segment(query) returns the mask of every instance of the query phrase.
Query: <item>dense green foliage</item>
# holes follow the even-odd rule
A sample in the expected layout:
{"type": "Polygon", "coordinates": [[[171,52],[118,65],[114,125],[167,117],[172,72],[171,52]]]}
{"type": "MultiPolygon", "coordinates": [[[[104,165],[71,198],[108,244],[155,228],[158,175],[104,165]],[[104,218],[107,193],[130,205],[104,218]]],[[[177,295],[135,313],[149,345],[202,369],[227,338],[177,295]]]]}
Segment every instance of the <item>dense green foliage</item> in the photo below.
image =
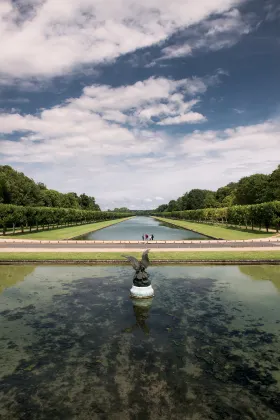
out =
{"type": "Polygon", "coordinates": [[[199,189],[194,189],[175,200],[171,200],[168,204],[163,204],[156,209],[157,212],[168,212],[186,210],[193,210],[211,208],[229,207],[235,205],[251,205],[269,202],[276,200],[280,200],[280,164],[278,168],[269,175],[259,174],[255,174],[241,179],[236,183],[232,183],[220,188],[216,191],[203,190],[199,189]]]}
{"type": "Polygon", "coordinates": [[[40,226],[45,227],[56,226],[58,227],[62,225],[67,226],[74,224],[80,224],[98,221],[111,220],[130,216],[130,214],[124,213],[109,212],[93,211],[67,208],[51,208],[27,206],[18,206],[6,204],[0,204],[0,225],[5,235],[7,228],[12,228],[20,227],[23,233],[24,227],[28,226],[31,231],[31,227],[38,227],[40,226]]]}
{"type": "Polygon", "coordinates": [[[71,208],[85,210],[91,210],[100,211],[100,207],[95,202],[95,198],[82,193],[79,197],[75,192],[71,192],[63,194],[55,190],[48,189],[44,184],[38,183],[21,173],[16,171],[9,166],[0,166],[0,203],[7,204],[11,204],[21,206],[35,206],[42,207],[65,208],[71,208]]]}
{"type": "Polygon", "coordinates": [[[114,208],[114,210],[112,210],[108,209],[109,213],[111,211],[121,213],[127,213],[132,211],[126,207],[122,207],[120,208],[114,208]]]}
{"type": "Polygon", "coordinates": [[[116,208],[113,210],[108,210],[109,212],[114,211],[112,212],[125,213],[130,213],[131,216],[148,216],[152,214],[154,210],[132,210],[125,207],[120,207],[122,208],[116,208]]]}
{"type": "Polygon", "coordinates": [[[255,227],[265,227],[266,229],[273,228],[279,231],[280,225],[280,201],[274,201],[274,202],[251,205],[235,206],[220,208],[210,208],[194,210],[170,211],[159,212],[157,211],[153,212],[154,215],[169,218],[200,222],[204,222],[219,223],[246,227],[251,226],[252,230],[255,227]]]}

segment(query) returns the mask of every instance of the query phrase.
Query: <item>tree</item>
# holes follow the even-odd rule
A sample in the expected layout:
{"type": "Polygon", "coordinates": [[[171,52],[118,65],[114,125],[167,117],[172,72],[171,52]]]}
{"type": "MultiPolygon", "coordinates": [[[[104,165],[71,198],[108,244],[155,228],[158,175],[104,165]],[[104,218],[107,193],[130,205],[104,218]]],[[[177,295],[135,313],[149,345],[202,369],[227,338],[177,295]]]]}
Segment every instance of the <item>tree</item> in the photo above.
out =
{"type": "Polygon", "coordinates": [[[223,206],[233,205],[235,203],[236,199],[236,193],[237,183],[230,183],[225,186],[218,189],[216,193],[216,199],[218,203],[219,204],[223,206]]]}
{"type": "Polygon", "coordinates": [[[218,207],[218,204],[216,199],[215,194],[214,192],[208,191],[205,195],[203,204],[203,208],[213,208],[218,207]]]}
{"type": "Polygon", "coordinates": [[[190,210],[201,209],[205,207],[204,203],[205,201],[206,196],[210,193],[213,194],[211,191],[198,189],[192,189],[188,194],[186,202],[187,204],[187,209],[190,210]]]}
{"type": "Polygon", "coordinates": [[[22,173],[16,171],[8,165],[0,166],[0,203],[11,204],[22,206],[35,206],[86,209],[100,211],[100,207],[95,202],[95,198],[87,196],[84,194],[81,199],[82,207],[80,204],[78,195],[74,192],[63,194],[55,190],[51,190],[46,187],[46,185],[41,182],[37,183],[32,179],[26,176],[22,173]]]}
{"type": "Polygon", "coordinates": [[[168,206],[167,204],[163,204],[159,206],[156,210],[156,212],[162,212],[167,211],[168,206]]]}
{"type": "Polygon", "coordinates": [[[233,206],[236,202],[236,195],[234,190],[230,195],[228,195],[223,199],[222,204],[221,202],[222,207],[228,207],[233,206]]]}
{"type": "Polygon", "coordinates": [[[45,206],[50,207],[54,207],[58,208],[63,206],[62,205],[63,194],[62,194],[55,190],[47,190],[49,189],[41,191],[41,198],[43,199],[44,205],[45,206]]]}
{"type": "Polygon", "coordinates": [[[112,211],[117,212],[128,212],[132,211],[130,210],[126,207],[122,207],[120,208],[114,208],[114,210],[112,211]]]}
{"type": "Polygon", "coordinates": [[[179,210],[183,210],[183,197],[179,197],[176,202],[177,206],[178,211],[179,210]]]}
{"type": "Polygon", "coordinates": [[[40,194],[40,189],[36,183],[31,179],[27,177],[22,173],[19,173],[9,166],[0,166],[0,176],[2,188],[4,187],[5,196],[4,199],[4,203],[9,203],[19,205],[36,205],[38,202],[40,194]]]}
{"type": "MultiPolygon", "coordinates": [[[[278,232],[280,227],[280,201],[275,201],[271,202],[252,205],[237,205],[226,208],[210,208],[193,210],[179,211],[170,211],[164,212],[164,217],[167,217],[186,220],[202,222],[219,222],[247,227],[251,226],[252,230],[255,227],[264,227],[268,230],[270,227],[274,227],[278,232]]],[[[158,216],[162,215],[162,213],[155,212],[154,215],[158,216]]]]}
{"type": "Polygon", "coordinates": [[[0,176],[0,203],[5,203],[9,204],[11,201],[11,195],[9,192],[7,184],[5,178],[2,176],[0,176]]]}
{"type": "Polygon", "coordinates": [[[126,217],[130,214],[126,213],[105,212],[97,211],[90,211],[78,209],[52,208],[29,206],[18,206],[7,204],[0,204],[0,226],[5,234],[7,227],[20,226],[23,233],[25,227],[28,225],[30,230],[32,226],[42,225],[44,230],[44,226],[56,225],[58,226],[67,223],[84,223],[93,221],[117,219],[119,218],[126,217]]]}
{"type": "Polygon", "coordinates": [[[62,201],[62,207],[67,208],[80,208],[78,195],[74,192],[68,192],[70,193],[63,194],[62,201]]]}
{"type": "Polygon", "coordinates": [[[40,189],[42,190],[46,190],[47,188],[45,184],[40,182],[37,183],[37,184],[40,189]]]}
{"type": "Polygon", "coordinates": [[[182,210],[187,210],[187,202],[188,198],[188,194],[187,192],[181,197],[182,199],[182,210]]]}
{"type": "Polygon", "coordinates": [[[278,165],[278,168],[274,171],[272,173],[269,177],[268,186],[268,192],[269,198],[271,201],[276,200],[280,200],[280,165],[278,165]]]}
{"type": "Polygon", "coordinates": [[[177,202],[178,201],[172,200],[168,203],[168,210],[166,211],[173,212],[171,211],[176,211],[180,210],[179,206],[177,202]]]}
{"type": "Polygon", "coordinates": [[[79,204],[81,209],[90,210],[95,210],[93,209],[100,210],[99,206],[97,206],[95,202],[95,198],[93,197],[88,196],[84,193],[80,195],[79,200],[79,204]]]}
{"type": "Polygon", "coordinates": [[[251,176],[242,178],[237,184],[236,193],[236,200],[237,204],[243,205],[250,204],[257,204],[268,201],[268,196],[269,176],[262,174],[256,174],[251,176]]]}

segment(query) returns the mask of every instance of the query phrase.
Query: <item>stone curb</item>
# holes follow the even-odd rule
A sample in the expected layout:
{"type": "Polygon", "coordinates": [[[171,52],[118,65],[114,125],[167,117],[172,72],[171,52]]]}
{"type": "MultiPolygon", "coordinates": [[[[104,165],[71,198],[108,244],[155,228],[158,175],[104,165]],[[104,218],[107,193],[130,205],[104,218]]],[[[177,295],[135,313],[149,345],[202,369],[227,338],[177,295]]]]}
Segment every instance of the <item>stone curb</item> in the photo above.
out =
{"type": "MultiPolygon", "coordinates": [[[[192,265],[198,264],[211,265],[260,265],[265,264],[276,265],[280,265],[280,260],[269,259],[267,260],[215,260],[166,260],[163,259],[159,260],[153,260],[152,264],[160,265],[164,265],[168,264],[171,265],[175,264],[192,265]]],[[[103,265],[101,264],[112,265],[118,264],[121,265],[129,265],[131,264],[123,260],[57,260],[53,260],[1,260],[0,265],[17,265],[34,264],[38,265],[42,264],[73,265],[88,265],[86,264],[95,265],[103,265]]]]}

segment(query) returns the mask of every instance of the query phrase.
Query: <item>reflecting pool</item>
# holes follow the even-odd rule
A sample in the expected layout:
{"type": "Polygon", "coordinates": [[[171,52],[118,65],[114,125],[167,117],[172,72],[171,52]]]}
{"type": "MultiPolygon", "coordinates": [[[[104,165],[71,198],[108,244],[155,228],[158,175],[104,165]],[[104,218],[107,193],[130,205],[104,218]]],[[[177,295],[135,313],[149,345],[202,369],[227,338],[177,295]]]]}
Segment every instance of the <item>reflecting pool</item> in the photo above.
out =
{"type": "Polygon", "coordinates": [[[169,419],[213,420],[236,419],[280,420],[280,291],[279,287],[280,267],[196,266],[155,266],[148,268],[156,295],[150,304],[134,302],[128,297],[134,271],[128,266],[0,266],[0,418],[6,420],[169,419]]]}
{"type": "Polygon", "coordinates": [[[177,228],[171,225],[159,221],[150,217],[139,216],[125,221],[91,233],[82,236],[77,239],[90,240],[142,240],[142,234],[154,235],[154,240],[177,240],[200,239],[206,239],[206,237],[197,233],[185,229],[177,228]]]}

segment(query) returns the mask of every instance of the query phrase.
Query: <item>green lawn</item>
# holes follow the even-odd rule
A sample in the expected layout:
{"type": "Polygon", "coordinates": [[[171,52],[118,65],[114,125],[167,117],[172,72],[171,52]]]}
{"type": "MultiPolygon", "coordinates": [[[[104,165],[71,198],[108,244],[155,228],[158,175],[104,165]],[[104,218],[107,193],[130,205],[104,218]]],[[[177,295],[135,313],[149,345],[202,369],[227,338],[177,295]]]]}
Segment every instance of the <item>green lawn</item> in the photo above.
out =
{"type": "MultiPolygon", "coordinates": [[[[150,260],[166,260],[171,261],[182,260],[187,261],[191,260],[196,261],[202,260],[207,261],[211,261],[215,260],[220,261],[265,260],[275,260],[280,261],[280,250],[276,251],[257,251],[233,251],[189,252],[155,252],[151,251],[150,256],[150,260]]],[[[29,260],[33,261],[52,260],[95,260],[113,260],[126,261],[122,254],[127,253],[138,258],[140,257],[141,253],[137,253],[129,252],[129,250],[122,251],[109,253],[110,252],[88,253],[90,252],[80,253],[75,253],[71,252],[67,253],[39,252],[0,253],[0,261],[24,261],[29,260]]]]}
{"type": "Polygon", "coordinates": [[[2,238],[23,239],[46,240],[59,240],[70,239],[90,232],[98,230],[123,221],[129,218],[125,218],[123,219],[112,220],[106,221],[98,222],[90,224],[74,226],[63,228],[56,229],[37,232],[31,233],[12,235],[6,235],[2,238]]]}
{"type": "Polygon", "coordinates": [[[238,240],[255,239],[269,237],[273,236],[273,233],[256,230],[250,231],[251,230],[235,229],[235,228],[217,225],[212,225],[187,221],[176,220],[159,217],[155,217],[155,219],[180,227],[187,229],[189,229],[207,236],[218,239],[233,240],[238,240]]]}

